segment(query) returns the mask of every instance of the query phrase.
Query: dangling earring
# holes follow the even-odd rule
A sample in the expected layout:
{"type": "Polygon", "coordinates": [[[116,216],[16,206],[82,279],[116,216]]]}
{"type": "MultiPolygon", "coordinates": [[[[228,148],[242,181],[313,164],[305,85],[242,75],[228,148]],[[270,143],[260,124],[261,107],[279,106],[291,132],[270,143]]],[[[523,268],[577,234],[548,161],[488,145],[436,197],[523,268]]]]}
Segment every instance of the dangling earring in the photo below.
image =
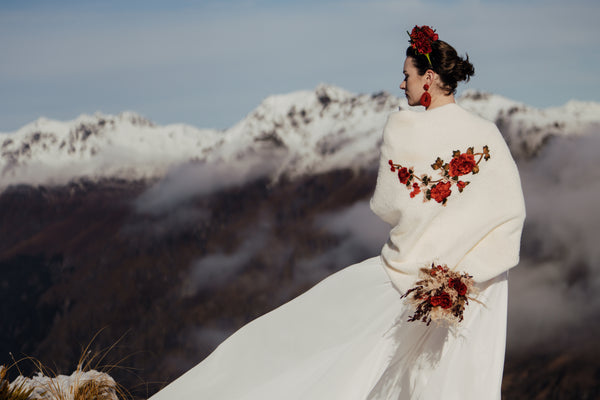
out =
{"type": "Polygon", "coordinates": [[[427,108],[430,106],[431,102],[431,94],[428,92],[429,86],[430,85],[426,84],[422,87],[425,91],[420,98],[420,104],[426,108],[427,108]]]}

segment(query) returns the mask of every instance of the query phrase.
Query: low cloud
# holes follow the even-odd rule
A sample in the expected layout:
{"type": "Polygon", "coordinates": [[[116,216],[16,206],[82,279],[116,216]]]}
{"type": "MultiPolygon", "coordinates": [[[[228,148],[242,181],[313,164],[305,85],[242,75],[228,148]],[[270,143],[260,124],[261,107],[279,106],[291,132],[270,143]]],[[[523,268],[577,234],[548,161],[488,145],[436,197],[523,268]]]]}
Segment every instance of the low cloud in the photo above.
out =
{"type": "Polygon", "coordinates": [[[203,290],[209,288],[217,288],[242,270],[247,264],[260,250],[264,248],[266,241],[266,234],[259,229],[248,235],[244,235],[244,240],[240,246],[232,253],[223,253],[211,254],[199,259],[192,264],[188,278],[184,280],[181,292],[182,297],[191,297],[203,290]]]}
{"type": "Polygon", "coordinates": [[[579,337],[581,328],[590,321],[595,321],[600,311],[600,300],[594,294],[600,290],[600,247],[597,242],[600,231],[600,214],[597,209],[600,196],[600,173],[597,167],[598,153],[600,149],[600,136],[596,134],[588,137],[556,138],[545,147],[538,157],[530,161],[521,163],[520,169],[527,207],[527,218],[522,243],[521,264],[510,273],[509,322],[509,344],[517,348],[526,347],[534,344],[557,340],[565,345],[579,337]]]}
{"type": "Polygon", "coordinates": [[[364,259],[378,255],[389,234],[389,225],[378,218],[371,210],[369,206],[369,201],[360,201],[340,211],[321,216],[316,223],[318,227],[336,235],[341,238],[341,242],[326,252],[316,257],[299,261],[296,266],[297,274],[308,282],[316,282],[334,272],[364,259]]]}
{"type": "Polygon", "coordinates": [[[216,163],[207,164],[193,163],[182,164],[170,170],[165,177],[139,197],[135,202],[137,212],[157,215],[168,212],[179,206],[183,205],[194,197],[208,194],[243,184],[259,178],[268,176],[273,169],[272,163],[258,158],[241,161],[234,164],[216,163]]]}
{"type": "Polygon", "coordinates": [[[378,218],[370,208],[369,201],[361,201],[336,213],[328,214],[320,218],[318,224],[320,227],[329,231],[346,237],[367,252],[374,255],[378,254],[388,237],[390,229],[389,225],[378,218]]]}
{"type": "Polygon", "coordinates": [[[182,232],[191,230],[199,225],[205,224],[210,221],[211,213],[209,209],[201,209],[191,206],[182,206],[174,209],[167,213],[153,215],[148,218],[135,219],[126,223],[121,229],[121,232],[131,243],[136,242],[141,243],[145,242],[150,245],[157,239],[163,239],[171,235],[176,235],[182,232]]]}

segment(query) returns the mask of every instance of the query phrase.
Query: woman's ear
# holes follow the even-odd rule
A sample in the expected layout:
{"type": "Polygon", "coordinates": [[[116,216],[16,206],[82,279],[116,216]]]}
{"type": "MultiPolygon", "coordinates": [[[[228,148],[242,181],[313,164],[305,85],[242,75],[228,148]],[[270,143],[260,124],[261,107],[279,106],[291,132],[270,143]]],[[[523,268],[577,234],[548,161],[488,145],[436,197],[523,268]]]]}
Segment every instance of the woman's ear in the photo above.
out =
{"type": "Polygon", "coordinates": [[[435,79],[437,75],[432,69],[428,69],[425,73],[425,75],[426,83],[432,86],[436,79],[435,79]]]}

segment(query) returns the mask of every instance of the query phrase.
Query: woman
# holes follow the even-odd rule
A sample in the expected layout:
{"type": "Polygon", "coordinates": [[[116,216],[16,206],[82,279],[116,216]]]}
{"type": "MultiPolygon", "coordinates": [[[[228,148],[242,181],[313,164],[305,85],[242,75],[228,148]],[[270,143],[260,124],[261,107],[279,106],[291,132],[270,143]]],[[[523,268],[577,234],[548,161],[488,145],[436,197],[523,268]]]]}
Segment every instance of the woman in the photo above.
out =
{"type": "Polygon", "coordinates": [[[454,92],[458,81],[467,80],[473,73],[473,66],[427,26],[413,28],[404,68],[405,80],[400,86],[405,92],[410,106],[425,105],[426,112],[402,111],[390,115],[384,130],[380,168],[375,192],[371,201],[371,209],[393,228],[380,256],[350,266],[326,279],[301,296],[243,327],[220,346],[205,360],[154,396],[153,400],[176,399],[311,399],[343,400],[386,399],[500,399],[506,324],[507,270],[517,264],[521,230],[525,214],[518,172],[505,143],[494,125],[467,112],[454,103],[454,92]],[[442,285],[427,292],[422,280],[430,278],[442,285]]]}

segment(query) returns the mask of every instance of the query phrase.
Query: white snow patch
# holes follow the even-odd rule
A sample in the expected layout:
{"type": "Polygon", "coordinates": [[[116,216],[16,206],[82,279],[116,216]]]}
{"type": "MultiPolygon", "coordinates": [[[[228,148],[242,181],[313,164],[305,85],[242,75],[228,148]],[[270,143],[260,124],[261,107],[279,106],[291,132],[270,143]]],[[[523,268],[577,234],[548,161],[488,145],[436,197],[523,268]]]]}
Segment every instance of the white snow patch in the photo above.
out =
{"type": "Polygon", "coordinates": [[[94,370],[83,371],[78,369],[69,376],[65,375],[60,375],[53,377],[46,376],[40,372],[31,378],[20,376],[15,379],[10,385],[11,388],[20,387],[26,390],[33,390],[28,399],[33,400],[75,400],[75,396],[78,390],[86,384],[92,382],[104,389],[102,393],[104,399],[109,399],[118,400],[116,392],[116,383],[112,377],[105,373],[94,370]]]}

